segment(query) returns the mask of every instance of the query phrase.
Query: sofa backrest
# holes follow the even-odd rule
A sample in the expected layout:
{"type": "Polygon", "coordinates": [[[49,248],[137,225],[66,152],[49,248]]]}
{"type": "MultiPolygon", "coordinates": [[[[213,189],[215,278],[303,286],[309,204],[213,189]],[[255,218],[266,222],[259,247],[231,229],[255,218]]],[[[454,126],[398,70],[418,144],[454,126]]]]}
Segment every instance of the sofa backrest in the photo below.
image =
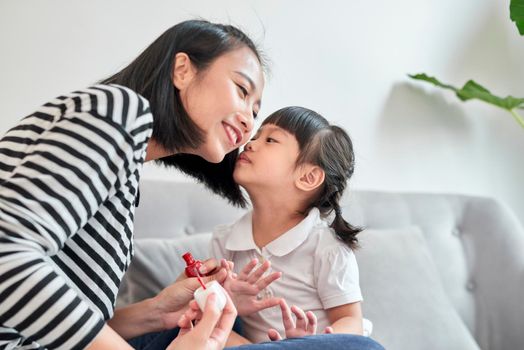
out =
{"type": "MultiPolygon", "coordinates": [[[[372,229],[390,229],[416,226],[421,229],[438,271],[444,289],[452,304],[481,347],[502,349],[500,338],[506,338],[506,344],[516,344],[523,340],[522,331],[524,324],[524,307],[520,297],[524,291],[524,234],[520,223],[509,209],[493,199],[453,194],[395,193],[372,191],[353,191],[343,197],[342,206],[344,217],[354,225],[372,229]]],[[[136,211],[135,228],[135,238],[174,238],[211,232],[215,225],[234,222],[245,210],[233,207],[224,200],[212,194],[200,185],[192,183],[147,180],[141,182],[140,189],[141,193],[140,204],[136,211]]]]}

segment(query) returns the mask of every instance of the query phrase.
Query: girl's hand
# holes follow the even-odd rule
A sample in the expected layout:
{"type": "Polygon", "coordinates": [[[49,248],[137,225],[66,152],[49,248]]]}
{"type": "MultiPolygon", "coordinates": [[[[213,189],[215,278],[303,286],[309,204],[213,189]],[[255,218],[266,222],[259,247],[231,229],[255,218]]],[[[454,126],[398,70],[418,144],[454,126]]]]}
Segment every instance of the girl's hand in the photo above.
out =
{"type": "MultiPolygon", "coordinates": [[[[174,283],[162,290],[158,295],[153,298],[155,307],[160,319],[162,320],[162,329],[171,329],[177,326],[177,323],[180,317],[186,310],[189,302],[194,298],[194,292],[201,286],[197,279],[198,278],[186,278],[180,279],[180,278],[174,283]]],[[[212,280],[216,280],[222,285],[228,273],[226,269],[220,268],[215,274],[201,278],[204,283],[208,283],[212,280]]]]}
{"type": "Polygon", "coordinates": [[[213,293],[208,296],[203,314],[194,300],[190,302],[188,310],[182,316],[177,323],[180,328],[179,334],[166,350],[183,350],[187,349],[198,350],[214,350],[223,349],[233,326],[237,313],[234,305],[230,297],[225,292],[227,300],[224,308],[221,313],[216,306],[216,295],[213,293]],[[195,327],[192,325],[194,320],[199,320],[195,327]]]}
{"type": "MultiPolygon", "coordinates": [[[[286,338],[296,338],[316,334],[317,323],[317,319],[314,313],[310,311],[306,312],[296,306],[289,307],[284,299],[281,299],[279,304],[282,312],[282,317],[286,338]],[[296,317],[296,325],[292,317],[292,312],[296,317]]],[[[282,340],[281,335],[274,329],[268,329],[268,336],[271,341],[275,341],[282,340]]],[[[333,333],[333,329],[330,327],[326,327],[324,331],[325,334],[333,333]]]]}
{"type": "Polygon", "coordinates": [[[245,316],[259,311],[268,308],[278,305],[280,298],[258,298],[259,293],[265,289],[269,285],[282,276],[281,272],[274,272],[265,277],[262,277],[266,271],[270,268],[270,262],[266,261],[253,272],[258,262],[258,259],[254,259],[246,265],[238,275],[232,272],[233,263],[223,260],[221,262],[221,266],[228,271],[227,277],[224,282],[223,286],[230,295],[237,309],[239,316],[245,316]]]}

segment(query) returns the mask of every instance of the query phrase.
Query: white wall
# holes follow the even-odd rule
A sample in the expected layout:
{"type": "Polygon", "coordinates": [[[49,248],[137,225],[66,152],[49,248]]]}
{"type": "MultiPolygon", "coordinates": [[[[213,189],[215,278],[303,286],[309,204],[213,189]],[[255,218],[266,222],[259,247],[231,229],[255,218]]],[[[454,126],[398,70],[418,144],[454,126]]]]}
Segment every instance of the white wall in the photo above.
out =
{"type": "MultiPolygon", "coordinates": [[[[496,197],[510,205],[524,223],[524,130],[505,112],[478,102],[459,103],[453,95],[406,79],[406,73],[427,72],[458,86],[473,78],[499,94],[524,97],[524,41],[508,18],[509,0],[462,0],[290,1],[266,0],[210,1],[66,0],[0,0],[0,133],[4,132],[51,97],[88,85],[122,67],[167,28],[182,20],[198,17],[239,25],[258,41],[271,60],[272,75],[265,92],[261,117],[285,105],[301,105],[314,109],[347,128],[354,141],[357,155],[357,166],[352,188],[365,189],[445,192],[456,192],[496,197]]],[[[180,176],[152,166],[146,166],[144,178],[180,176]]]]}

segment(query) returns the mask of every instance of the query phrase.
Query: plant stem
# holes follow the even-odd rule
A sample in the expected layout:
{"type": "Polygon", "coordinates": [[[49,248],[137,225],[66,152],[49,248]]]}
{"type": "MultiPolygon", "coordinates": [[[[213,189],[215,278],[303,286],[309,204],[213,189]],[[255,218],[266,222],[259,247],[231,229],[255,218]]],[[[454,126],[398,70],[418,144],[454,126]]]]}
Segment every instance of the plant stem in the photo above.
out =
{"type": "Polygon", "coordinates": [[[524,128],[524,122],[523,118],[512,109],[511,108],[510,112],[518,123],[519,123],[522,128],[524,128]]]}

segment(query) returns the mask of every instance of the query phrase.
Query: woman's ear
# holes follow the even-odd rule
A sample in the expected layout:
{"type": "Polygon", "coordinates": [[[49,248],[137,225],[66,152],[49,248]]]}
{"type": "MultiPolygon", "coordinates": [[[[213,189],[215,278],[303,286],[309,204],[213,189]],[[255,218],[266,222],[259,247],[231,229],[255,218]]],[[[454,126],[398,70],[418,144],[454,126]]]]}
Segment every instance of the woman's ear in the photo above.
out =
{"type": "Polygon", "coordinates": [[[196,71],[189,57],[186,53],[180,52],[175,55],[172,76],[172,80],[175,87],[179,90],[183,90],[187,88],[195,76],[196,75],[196,71]]]}
{"type": "Polygon", "coordinates": [[[325,173],[323,169],[315,165],[307,164],[300,167],[298,175],[300,175],[296,178],[295,183],[296,187],[304,191],[312,191],[316,189],[323,184],[325,177],[325,173]]]}

